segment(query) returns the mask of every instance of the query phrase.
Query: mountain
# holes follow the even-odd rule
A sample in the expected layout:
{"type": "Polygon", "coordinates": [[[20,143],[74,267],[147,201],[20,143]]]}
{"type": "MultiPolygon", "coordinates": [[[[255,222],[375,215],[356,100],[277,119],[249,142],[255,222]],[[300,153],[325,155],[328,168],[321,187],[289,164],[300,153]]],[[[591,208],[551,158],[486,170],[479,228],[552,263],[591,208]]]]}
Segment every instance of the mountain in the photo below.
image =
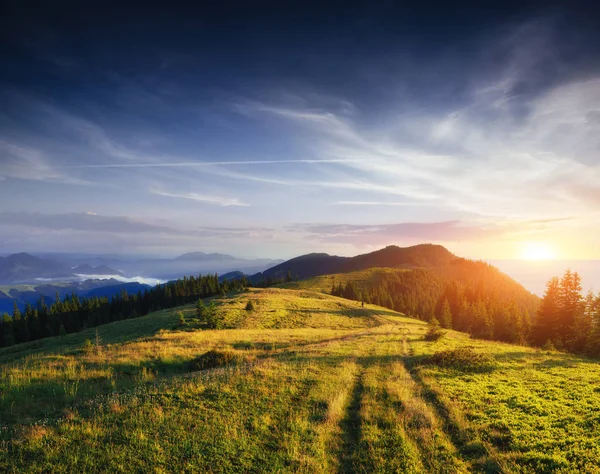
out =
{"type": "Polygon", "coordinates": [[[130,282],[124,283],[113,278],[109,279],[90,279],[83,281],[60,282],[56,283],[28,284],[0,287],[0,315],[5,312],[12,314],[15,301],[22,312],[27,304],[35,305],[43,295],[46,304],[50,305],[55,301],[57,292],[61,299],[68,295],[75,294],[81,297],[112,297],[113,295],[120,294],[124,288],[130,294],[134,294],[140,291],[151,288],[150,285],[134,282],[130,282]]]}
{"type": "Polygon", "coordinates": [[[256,283],[262,280],[285,278],[289,271],[294,279],[303,279],[321,275],[354,271],[377,267],[399,268],[434,267],[446,265],[458,258],[443,246],[430,244],[422,244],[404,248],[392,245],[373,252],[352,257],[333,256],[325,253],[313,253],[294,258],[252,276],[251,281],[256,283]]]}
{"type": "Polygon", "coordinates": [[[191,252],[189,253],[183,254],[175,258],[174,260],[179,261],[227,261],[236,260],[236,257],[229,255],[225,254],[215,253],[207,254],[203,252],[191,252]]]}
{"type": "Polygon", "coordinates": [[[27,253],[19,253],[0,258],[0,284],[9,284],[33,281],[40,278],[67,278],[73,275],[71,270],[67,267],[55,261],[43,259],[31,255],[27,253]]]}
{"type": "Polygon", "coordinates": [[[144,290],[152,288],[151,286],[135,282],[129,283],[120,283],[112,285],[95,288],[91,290],[84,294],[85,297],[107,297],[109,298],[115,295],[122,293],[123,290],[127,291],[128,294],[137,294],[139,290],[143,293],[144,290]]]}
{"type": "Polygon", "coordinates": [[[105,265],[101,265],[94,267],[88,264],[83,264],[73,268],[72,273],[80,275],[121,275],[120,271],[113,269],[105,265]]]}
{"type": "Polygon", "coordinates": [[[143,283],[144,278],[165,281],[179,278],[185,275],[194,275],[212,273],[222,274],[234,271],[240,271],[250,275],[267,269],[283,261],[263,258],[255,259],[244,259],[229,255],[216,253],[190,252],[174,258],[164,258],[113,256],[98,256],[82,254],[52,253],[34,255],[23,253],[0,257],[0,285],[34,284],[46,280],[55,283],[62,281],[73,282],[81,279],[81,275],[100,275],[121,276],[128,280],[137,279],[143,283]]]}
{"type": "Polygon", "coordinates": [[[218,280],[221,282],[224,281],[229,281],[233,280],[242,279],[243,277],[247,277],[249,276],[240,271],[232,271],[234,272],[229,272],[225,274],[219,276],[218,280]]]}

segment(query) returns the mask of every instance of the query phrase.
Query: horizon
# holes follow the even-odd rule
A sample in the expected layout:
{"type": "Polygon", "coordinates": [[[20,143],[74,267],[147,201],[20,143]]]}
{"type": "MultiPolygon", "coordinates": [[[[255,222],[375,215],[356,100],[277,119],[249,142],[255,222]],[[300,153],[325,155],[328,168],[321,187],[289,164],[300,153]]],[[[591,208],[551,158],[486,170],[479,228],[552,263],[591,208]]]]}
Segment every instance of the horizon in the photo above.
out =
{"type": "Polygon", "coordinates": [[[149,6],[145,9],[11,4],[2,20],[4,71],[0,91],[4,106],[0,119],[0,247],[3,252],[95,252],[176,255],[195,249],[263,258],[319,252],[343,255],[369,252],[392,242],[402,247],[427,241],[443,245],[456,254],[484,259],[571,260],[600,259],[599,224],[600,57],[594,52],[599,37],[597,19],[586,6],[508,2],[480,5],[439,6],[436,16],[425,6],[373,5],[355,2],[342,9],[334,6],[311,9],[302,4],[238,6],[236,12],[220,7],[149,6]],[[444,13],[452,14],[456,21],[444,22],[444,13]]]}
{"type": "MultiPolygon", "coordinates": [[[[554,276],[561,277],[565,271],[570,270],[579,274],[582,280],[582,289],[585,293],[600,290],[600,267],[598,259],[539,259],[535,260],[519,259],[488,259],[458,255],[447,248],[445,248],[457,257],[475,261],[483,261],[493,266],[519,283],[529,291],[539,297],[544,295],[547,282],[554,276]]],[[[121,259],[125,261],[129,259],[135,260],[142,259],[172,260],[187,254],[200,253],[208,256],[216,252],[191,251],[175,255],[153,255],[82,253],[64,252],[19,252],[41,257],[64,256],[78,257],[82,259],[89,258],[121,259]]],[[[124,277],[122,275],[117,278],[123,281],[136,281],[142,283],[153,281],[157,283],[167,281],[146,276],[134,276],[124,277]]],[[[291,259],[305,255],[301,255],[283,256],[271,255],[269,259],[274,263],[267,268],[291,259]]],[[[261,257],[249,256],[242,256],[230,253],[225,255],[238,260],[261,260],[261,257]]],[[[364,254],[364,253],[349,254],[336,256],[352,257],[364,254]]],[[[233,267],[226,272],[214,271],[220,274],[241,269],[233,267]]],[[[1,258],[13,254],[0,254],[1,258]]],[[[395,245],[391,244],[380,248],[378,250],[395,245]]],[[[89,275],[85,277],[91,278],[100,276],[89,275]]],[[[429,245],[429,242],[416,245],[429,245]]],[[[199,273],[207,273],[205,270],[199,273]]]]}

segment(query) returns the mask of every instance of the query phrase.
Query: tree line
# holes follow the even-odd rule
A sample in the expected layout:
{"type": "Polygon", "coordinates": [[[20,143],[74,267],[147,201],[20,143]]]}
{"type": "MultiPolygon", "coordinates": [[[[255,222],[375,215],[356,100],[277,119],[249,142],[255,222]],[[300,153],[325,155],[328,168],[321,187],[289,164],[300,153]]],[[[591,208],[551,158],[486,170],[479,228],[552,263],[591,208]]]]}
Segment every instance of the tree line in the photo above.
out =
{"type": "Polygon", "coordinates": [[[55,300],[49,307],[42,296],[35,305],[27,304],[24,313],[20,311],[15,301],[12,318],[8,313],[4,313],[0,322],[0,348],[53,336],[64,335],[115,321],[143,316],[151,312],[174,307],[194,302],[201,298],[205,298],[233,291],[239,291],[249,286],[245,278],[231,281],[219,281],[217,274],[194,277],[190,276],[130,295],[125,290],[111,298],[105,297],[79,298],[76,294],[68,295],[61,300],[57,292],[55,300]]]}

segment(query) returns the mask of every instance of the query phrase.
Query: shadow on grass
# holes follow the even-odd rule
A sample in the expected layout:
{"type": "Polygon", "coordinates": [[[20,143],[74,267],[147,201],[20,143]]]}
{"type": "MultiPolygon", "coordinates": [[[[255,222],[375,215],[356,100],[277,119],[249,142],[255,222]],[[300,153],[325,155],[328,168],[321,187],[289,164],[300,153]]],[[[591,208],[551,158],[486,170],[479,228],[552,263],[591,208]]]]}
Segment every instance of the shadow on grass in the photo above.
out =
{"type": "Polygon", "coordinates": [[[351,394],[350,402],[346,412],[346,416],[342,419],[340,424],[342,431],[342,447],[339,456],[340,471],[343,473],[352,473],[357,472],[357,453],[360,445],[362,434],[361,426],[362,422],[360,412],[364,389],[363,380],[362,380],[364,368],[363,366],[355,381],[351,394]]]}

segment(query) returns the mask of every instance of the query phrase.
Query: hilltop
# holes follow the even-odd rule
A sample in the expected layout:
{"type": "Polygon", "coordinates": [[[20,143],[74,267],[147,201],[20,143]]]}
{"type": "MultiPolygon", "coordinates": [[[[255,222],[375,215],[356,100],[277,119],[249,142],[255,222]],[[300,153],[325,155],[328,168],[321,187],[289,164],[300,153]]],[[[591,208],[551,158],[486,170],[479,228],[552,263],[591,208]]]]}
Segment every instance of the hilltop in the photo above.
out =
{"type": "Polygon", "coordinates": [[[239,472],[262,471],[331,473],[336,472],[594,472],[600,469],[600,432],[597,428],[599,363],[587,359],[555,352],[473,339],[452,330],[436,342],[425,341],[426,323],[390,310],[312,291],[273,288],[248,290],[212,299],[224,329],[212,330],[195,317],[194,304],[105,325],[77,333],[0,349],[0,403],[0,469],[4,472],[194,471],[199,472],[239,472]]]}
{"type": "Polygon", "coordinates": [[[376,267],[389,267],[393,268],[402,267],[412,268],[419,267],[434,267],[448,265],[457,257],[441,245],[425,244],[418,245],[404,248],[392,245],[388,246],[383,249],[353,257],[332,256],[325,253],[312,253],[291,259],[252,276],[251,280],[255,282],[270,279],[274,280],[286,278],[288,274],[293,278],[299,280],[321,275],[349,272],[376,267]]]}

